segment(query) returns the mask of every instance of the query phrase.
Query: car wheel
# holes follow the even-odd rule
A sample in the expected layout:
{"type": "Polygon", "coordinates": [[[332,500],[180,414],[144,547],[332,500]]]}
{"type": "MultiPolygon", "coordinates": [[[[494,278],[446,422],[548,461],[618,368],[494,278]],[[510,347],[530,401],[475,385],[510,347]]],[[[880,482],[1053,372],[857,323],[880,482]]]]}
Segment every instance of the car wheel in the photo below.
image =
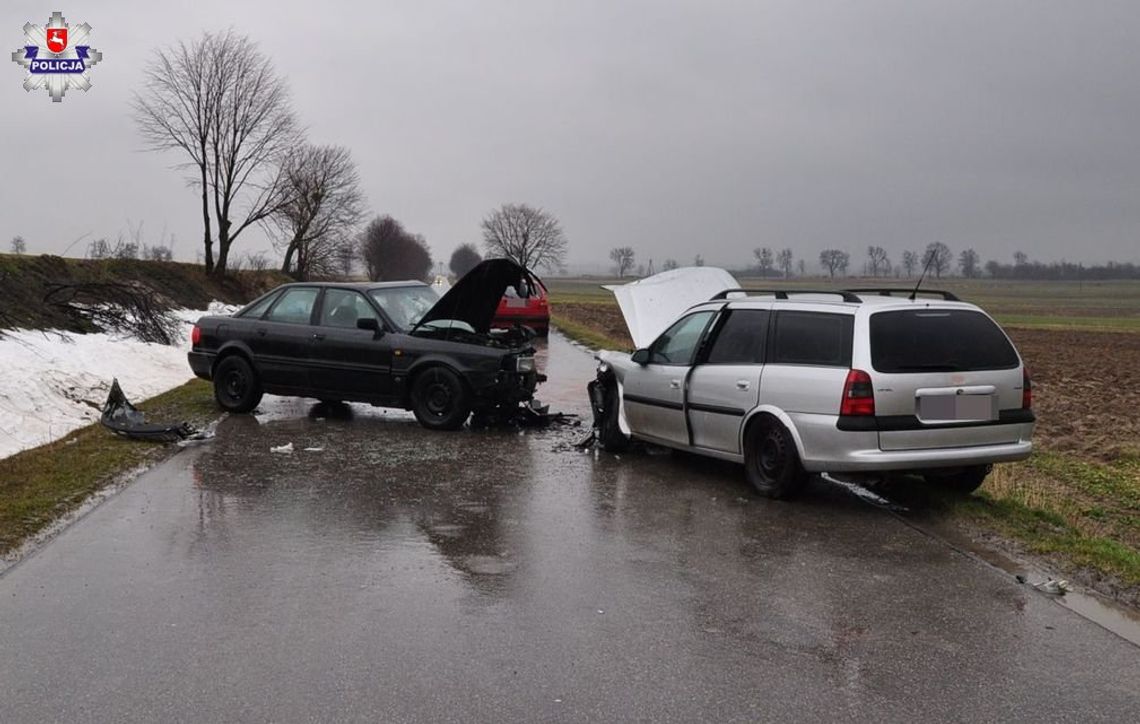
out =
{"type": "Polygon", "coordinates": [[[256,373],[245,358],[239,355],[232,355],[222,359],[214,370],[213,379],[215,399],[222,408],[231,413],[248,413],[256,408],[262,397],[262,390],[256,373]]]}
{"type": "Polygon", "coordinates": [[[536,336],[543,338],[547,338],[549,335],[549,326],[544,326],[536,329],[536,336]]]}
{"type": "Polygon", "coordinates": [[[619,453],[625,451],[629,446],[630,440],[622,431],[619,424],[620,402],[616,384],[611,383],[606,386],[603,393],[603,412],[598,424],[598,440],[605,451],[612,453],[619,453]]]}
{"type": "Polygon", "coordinates": [[[985,479],[992,469],[992,465],[983,465],[981,466],[973,466],[949,472],[930,471],[923,474],[924,479],[930,484],[942,487],[961,494],[967,495],[977,490],[983,483],[985,479]]]}
{"type": "Polygon", "coordinates": [[[790,498],[800,491],[806,476],[802,469],[794,441],[784,426],[772,419],[759,421],[750,427],[745,444],[745,469],[747,479],[760,494],[775,499],[790,498]]]}
{"type": "Polygon", "coordinates": [[[436,366],[423,371],[417,375],[413,384],[411,398],[413,412],[420,424],[429,429],[438,430],[456,430],[462,426],[471,412],[472,407],[469,394],[463,382],[454,372],[444,367],[436,366]]]}

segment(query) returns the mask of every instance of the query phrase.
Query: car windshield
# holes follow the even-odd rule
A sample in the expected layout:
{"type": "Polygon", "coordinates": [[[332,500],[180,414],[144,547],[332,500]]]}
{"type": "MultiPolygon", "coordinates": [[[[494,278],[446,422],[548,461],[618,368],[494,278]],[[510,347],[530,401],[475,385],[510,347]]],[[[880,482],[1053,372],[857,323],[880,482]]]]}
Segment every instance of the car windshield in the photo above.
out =
{"type": "Polygon", "coordinates": [[[400,329],[404,331],[410,330],[441,298],[431,287],[424,285],[409,286],[381,288],[369,290],[370,295],[400,329]]]}

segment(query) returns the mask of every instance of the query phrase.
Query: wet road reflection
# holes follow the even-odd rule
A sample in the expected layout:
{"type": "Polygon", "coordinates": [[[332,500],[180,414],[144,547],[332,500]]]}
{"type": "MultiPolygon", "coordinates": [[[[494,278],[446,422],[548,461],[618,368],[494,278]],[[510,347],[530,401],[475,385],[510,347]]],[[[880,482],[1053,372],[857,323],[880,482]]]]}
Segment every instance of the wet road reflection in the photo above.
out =
{"type": "MultiPolygon", "coordinates": [[[[660,452],[612,456],[574,448],[583,429],[423,431],[408,414],[359,406],[331,410],[308,401],[268,399],[258,417],[229,417],[212,443],[180,455],[131,486],[0,580],[0,719],[513,720],[1000,719],[1124,719],[1139,706],[1140,659],[1135,648],[851,497],[821,484],[795,504],[753,498],[735,466],[660,452]],[[269,451],[291,441],[291,456],[269,451]]],[[[539,395],[555,409],[586,413],[583,386],[594,368],[588,356],[555,335],[545,357],[553,381],[539,395]]]]}

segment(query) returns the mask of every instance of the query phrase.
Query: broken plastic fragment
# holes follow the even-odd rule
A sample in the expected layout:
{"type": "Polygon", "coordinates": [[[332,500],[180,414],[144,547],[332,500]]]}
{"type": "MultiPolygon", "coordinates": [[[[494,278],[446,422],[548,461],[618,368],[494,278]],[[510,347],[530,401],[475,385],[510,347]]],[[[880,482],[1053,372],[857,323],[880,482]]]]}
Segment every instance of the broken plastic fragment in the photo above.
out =
{"type": "Polygon", "coordinates": [[[291,442],[278,446],[270,446],[270,453],[288,454],[292,454],[294,450],[294,446],[292,442],[291,442]]]}
{"type": "Polygon", "coordinates": [[[107,399],[103,407],[100,422],[106,427],[118,435],[143,440],[165,442],[184,440],[199,433],[186,423],[148,423],[145,418],[145,414],[134,407],[125,396],[116,378],[113,382],[107,399]]]}

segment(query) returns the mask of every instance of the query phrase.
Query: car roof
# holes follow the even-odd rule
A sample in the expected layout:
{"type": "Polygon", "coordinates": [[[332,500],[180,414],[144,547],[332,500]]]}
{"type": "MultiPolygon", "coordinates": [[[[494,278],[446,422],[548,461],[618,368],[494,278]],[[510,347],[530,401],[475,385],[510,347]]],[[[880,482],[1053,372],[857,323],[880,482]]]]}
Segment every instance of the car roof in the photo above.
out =
{"type": "Polygon", "coordinates": [[[928,296],[919,296],[912,300],[905,295],[893,296],[872,292],[849,292],[845,300],[840,291],[791,294],[794,290],[787,290],[790,294],[787,298],[778,297],[775,292],[753,294],[745,292],[745,296],[716,299],[694,305],[693,310],[704,307],[719,308],[727,301],[729,308],[745,308],[775,305],[792,309],[825,309],[829,312],[855,314],[862,310],[867,311],[900,310],[921,308],[978,310],[976,305],[958,300],[933,299],[928,296]],[[853,296],[860,301],[849,301],[853,296]]]}
{"type": "Polygon", "coordinates": [[[406,287],[428,287],[429,285],[421,281],[415,280],[407,280],[403,281],[373,282],[342,282],[330,281],[296,282],[284,284],[277,288],[306,287],[335,288],[345,288],[363,290],[406,287]]]}

